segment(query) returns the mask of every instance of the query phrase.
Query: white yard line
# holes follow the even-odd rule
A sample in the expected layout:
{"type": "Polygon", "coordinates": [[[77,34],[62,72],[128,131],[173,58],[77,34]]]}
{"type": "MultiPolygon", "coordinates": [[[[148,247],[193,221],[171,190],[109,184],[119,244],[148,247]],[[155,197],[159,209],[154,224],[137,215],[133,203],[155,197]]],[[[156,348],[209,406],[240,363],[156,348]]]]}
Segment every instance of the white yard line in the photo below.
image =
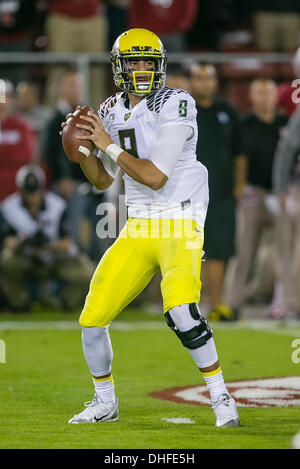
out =
{"type": "Polygon", "coordinates": [[[241,329],[255,330],[267,332],[281,335],[285,335],[295,337],[300,337],[300,320],[287,320],[283,322],[274,320],[246,320],[230,324],[231,323],[221,323],[211,324],[211,327],[216,330],[224,330],[228,329],[233,330],[243,330],[241,329]]]}
{"type": "MultiPolygon", "coordinates": [[[[0,321],[0,331],[7,330],[80,330],[80,326],[78,321],[0,321]]],[[[164,323],[157,321],[139,321],[135,322],[116,321],[111,325],[111,329],[116,330],[123,331],[146,330],[157,330],[164,329],[167,327],[164,323]]]]}
{"type": "Polygon", "coordinates": [[[72,330],[79,329],[79,325],[77,321],[0,321],[0,331],[3,330],[72,330]]]}
{"type": "MultiPolygon", "coordinates": [[[[287,335],[293,337],[300,337],[300,321],[286,321],[283,323],[279,321],[265,320],[250,320],[248,321],[240,321],[236,323],[211,323],[211,327],[215,330],[253,330],[264,331],[281,335],[287,335]]],[[[7,330],[80,330],[80,324],[76,321],[0,321],[0,331],[7,330]]],[[[147,330],[167,330],[167,325],[161,321],[114,321],[111,325],[111,330],[124,331],[147,330]]]]}
{"type": "Polygon", "coordinates": [[[165,417],[161,419],[169,423],[178,424],[195,424],[195,421],[188,418],[181,417],[171,418],[165,418],[165,417]]]}

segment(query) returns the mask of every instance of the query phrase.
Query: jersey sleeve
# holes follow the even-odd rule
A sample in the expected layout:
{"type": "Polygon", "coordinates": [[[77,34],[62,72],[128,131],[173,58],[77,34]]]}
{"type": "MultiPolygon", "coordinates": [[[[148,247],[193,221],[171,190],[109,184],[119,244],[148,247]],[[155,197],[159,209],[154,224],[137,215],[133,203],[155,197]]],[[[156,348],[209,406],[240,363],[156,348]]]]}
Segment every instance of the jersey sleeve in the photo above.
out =
{"type": "Polygon", "coordinates": [[[153,145],[150,157],[151,161],[155,164],[155,166],[169,178],[171,175],[181,154],[185,141],[190,137],[190,128],[186,125],[177,124],[174,126],[166,125],[159,128],[156,140],[153,145]]]}
{"type": "Polygon", "coordinates": [[[180,126],[184,125],[189,126],[193,128],[195,124],[195,120],[197,115],[196,105],[194,99],[187,92],[179,90],[174,90],[174,92],[164,104],[163,104],[159,113],[158,123],[158,127],[168,126],[173,125],[173,126],[180,125],[180,126]]]}

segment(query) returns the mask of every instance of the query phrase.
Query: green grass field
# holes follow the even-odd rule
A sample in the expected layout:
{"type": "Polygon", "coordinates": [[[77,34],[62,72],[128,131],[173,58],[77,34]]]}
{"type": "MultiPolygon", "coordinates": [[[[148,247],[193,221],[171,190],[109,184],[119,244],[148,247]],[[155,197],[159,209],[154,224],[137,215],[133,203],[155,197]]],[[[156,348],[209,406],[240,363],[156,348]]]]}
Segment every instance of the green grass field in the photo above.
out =
{"type": "MultiPolygon", "coordinates": [[[[254,407],[240,408],[241,427],[217,429],[214,425],[214,414],[210,408],[159,400],[149,396],[152,391],[178,386],[200,385],[204,383],[187,350],[183,348],[174,333],[170,331],[160,317],[146,315],[140,311],[126,310],[111,329],[111,337],[114,349],[113,372],[120,409],[119,421],[111,423],[79,425],[67,425],[68,418],[82,409],[83,403],[93,397],[93,386],[81,348],[80,330],[74,321],[77,315],[64,316],[60,314],[3,315],[0,319],[0,338],[6,343],[6,364],[0,364],[0,448],[95,448],[116,449],[161,448],[184,449],[211,448],[291,448],[293,435],[300,430],[300,408],[254,407]],[[190,418],[195,424],[172,424],[162,419],[172,417],[190,418]]],[[[247,324],[230,327],[215,326],[215,338],[225,379],[230,381],[270,377],[300,376],[300,364],[294,364],[291,359],[291,342],[296,336],[300,337],[300,330],[283,328],[265,331],[248,328],[247,324]]]]}

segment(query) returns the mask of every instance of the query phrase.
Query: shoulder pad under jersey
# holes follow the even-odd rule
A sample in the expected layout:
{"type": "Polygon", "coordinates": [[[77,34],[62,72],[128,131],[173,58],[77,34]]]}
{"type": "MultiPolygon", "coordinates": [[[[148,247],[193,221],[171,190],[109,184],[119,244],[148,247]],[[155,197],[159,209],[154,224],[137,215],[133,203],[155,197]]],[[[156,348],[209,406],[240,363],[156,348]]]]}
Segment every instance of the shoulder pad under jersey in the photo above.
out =
{"type": "Polygon", "coordinates": [[[103,120],[108,114],[115,105],[123,95],[123,92],[119,92],[112,96],[111,96],[108,98],[100,105],[98,113],[101,119],[103,120]]]}
{"type": "Polygon", "coordinates": [[[184,93],[188,94],[187,92],[181,89],[170,88],[168,87],[164,87],[157,91],[154,91],[147,96],[146,101],[147,106],[150,111],[155,111],[153,112],[159,113],[163,107],[170,97],[180,93],[184,93]]]}

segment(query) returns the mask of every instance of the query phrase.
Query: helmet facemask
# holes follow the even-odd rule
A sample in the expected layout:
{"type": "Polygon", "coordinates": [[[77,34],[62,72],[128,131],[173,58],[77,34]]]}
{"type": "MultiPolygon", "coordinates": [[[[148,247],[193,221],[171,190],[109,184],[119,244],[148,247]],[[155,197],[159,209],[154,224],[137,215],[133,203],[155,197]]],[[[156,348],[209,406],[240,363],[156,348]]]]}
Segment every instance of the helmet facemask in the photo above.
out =
{"type": "Polygon", "coordinates": [[[114,80],[116,85],[120,88],[128,91],[134,94],[141,96],[148,94],[153,90],[159,89],[165,85],[166,77],[166,56],[143,56],[131,54],[130,57],[120,54],[115,54],[112,58],[114,80]],[[152,62],[152,64],[145,67],[145,70],[136,70],[136,66],[134,63],[141,60],[147,63],[152,62]],[[146,80],[142,80],[144,76],[146,80]]]}

